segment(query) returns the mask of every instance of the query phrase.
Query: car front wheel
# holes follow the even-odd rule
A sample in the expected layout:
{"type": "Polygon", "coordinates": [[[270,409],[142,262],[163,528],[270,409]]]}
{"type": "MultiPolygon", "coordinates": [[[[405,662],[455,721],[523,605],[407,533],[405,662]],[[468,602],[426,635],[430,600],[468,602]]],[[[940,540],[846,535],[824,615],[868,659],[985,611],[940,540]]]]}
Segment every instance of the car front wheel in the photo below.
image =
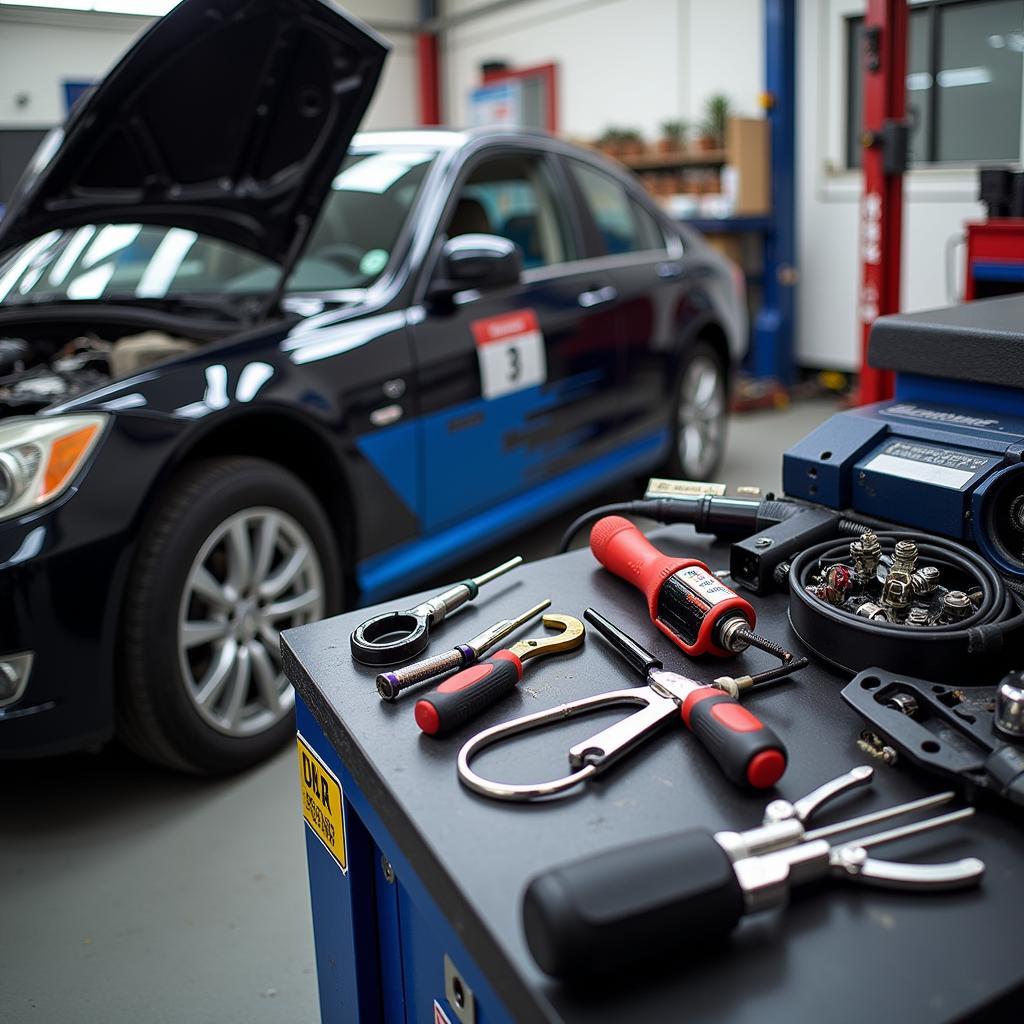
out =
{"type": "Polygon", "coordinates": [[[262,760],[281,745],[293,731],[294,694],[282,670],[279,643],[281,630],[317,620],[337,608],[341,585],[339,561],[333,536],[319,503],[300,480],[275,464],[252,458],[225,458],[202,461],[185,469],[163,493],[144,530],[126,597],[117,729],[124,742],[142,756],[175,768],[205,774],[233,772],[262,760]]]}
{"type": "Polygon", "coordinates": [[[694,481],[707,481],[718,471],[724,452],[728,403],[728,393],[725,368],[719,355],[709,343],[698,341],[687,349],[680,367],[676,385],[672,426],[673,441],[667,468],[671,475],[694,481]]]}

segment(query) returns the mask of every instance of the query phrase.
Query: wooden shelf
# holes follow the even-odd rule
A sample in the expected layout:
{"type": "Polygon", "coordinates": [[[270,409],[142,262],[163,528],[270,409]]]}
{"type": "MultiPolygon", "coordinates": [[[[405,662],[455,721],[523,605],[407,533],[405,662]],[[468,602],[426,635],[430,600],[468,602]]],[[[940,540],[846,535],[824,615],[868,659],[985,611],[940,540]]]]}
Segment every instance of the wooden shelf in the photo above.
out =
{"type": "Polygon", "coordinates": [[[728,162],[727,150],[722,149],[700,151],[685,151],[664,154],[654,153],[631,156],[623,156],[616,158],[631,170],[640,171],[670,169],[686,167],[706,167],[719,166],[728,162]]]}

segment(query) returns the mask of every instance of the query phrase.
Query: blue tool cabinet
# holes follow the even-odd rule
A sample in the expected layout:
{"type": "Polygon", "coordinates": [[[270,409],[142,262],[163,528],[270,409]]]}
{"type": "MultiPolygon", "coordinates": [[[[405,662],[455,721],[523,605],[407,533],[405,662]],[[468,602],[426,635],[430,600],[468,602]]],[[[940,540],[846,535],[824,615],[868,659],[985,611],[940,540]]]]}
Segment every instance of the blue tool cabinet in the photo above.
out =
{"type": "MultiPolygon", "coordinates": [[[[984,883],[973,891],[931,894],[890,892],[836,883],[803,890],[785,910],[747,918],[726,945],[659,970],[625,972],[586,990],[571,990],[544,976],[531,958],[519,923],[521,893],[533,874],[577,857],[685,828],[736,829],[759,824],[766,798],[735,789],[683,727],[666,729],[576,795],[533,806],[490,801],[462,788],[454,766],[459,747],[475,731],[520,714],[632,684],[636,679],[593,634],[580,650],[537,662],[514,694],[447,740],[421,736],[413,720],[414,690],[390,705],[378,700],[373,670],[352,661],[348,634],[371,612],[412,605],[419,596],[285,632],[282,641],[286,669],[298,692],[297,727],[310,763],[298,756],[299,790],[315,823],[337,814],[334,785],[343,791],[344,870],[314,827],[298,816],[273,827],[305,829],[320,1000],[324,1024],[385,1021],[389,1024],[497,1024],[542,1021],[596,1024],[722,1020],[735,1024],[802,1021],[950,1021],[983,1012],[986,1020],[1015,1019],[1012,993],[1024,990],[1024,960],[1018,950],[1024,915],[1024,836],[1017,822],[986,811],[943,832],[941,839],[919,837],[893,848],[893,857],[923,861],[978,856],[988,864],[984,883]]],[[[670,668],[705,680],[721,674],[722,661],[690,661],[650,624],[640,594],[598,567],[587,549],[521,567],[437,628],[429,649],[435,653],[548,596],[553,610],[578,616],[591,605],[641,640],[670,668]]],[[[751,696],[751,707],[787,744],[791,762],[776,792],[793,799],[868,758],[855,745],[863,724],[838,695],[845,679],[813,664],[789,682],[751,696]]],[[[565,774],[567,746],[621,715],[621,710],[599,712],[480,755],[480,768],[491,777],[530,782],[565,774]]],[[[875,784],[835,808],[836,821],[940,790],[933,779],[875,762],[875,784]]],[[[717,568],[728,554],[685,527],[659,531],[654,540],[667,554],[703,557],[717,568]]],[[[799,651],[788,623],[783,595],[756,600],[759,631],[799,651]]],[[[766,665],[759,652],[745,652],[729,669],[750,672],[766,665]]]]}

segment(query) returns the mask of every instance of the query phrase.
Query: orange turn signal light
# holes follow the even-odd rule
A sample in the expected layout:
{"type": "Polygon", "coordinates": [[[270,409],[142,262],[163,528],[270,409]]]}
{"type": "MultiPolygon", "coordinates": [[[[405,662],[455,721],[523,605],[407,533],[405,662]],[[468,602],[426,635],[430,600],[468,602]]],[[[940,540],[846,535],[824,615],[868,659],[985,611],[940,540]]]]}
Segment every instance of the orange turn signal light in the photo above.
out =
{"type": "Polygon", "coordinates": [[[42,487],[36,501],[42,501],[61,488],[77,468],[81,460],[87,452],[99,428],[98,424],[89,424],[57,439],[51,444],[42,487]]]}

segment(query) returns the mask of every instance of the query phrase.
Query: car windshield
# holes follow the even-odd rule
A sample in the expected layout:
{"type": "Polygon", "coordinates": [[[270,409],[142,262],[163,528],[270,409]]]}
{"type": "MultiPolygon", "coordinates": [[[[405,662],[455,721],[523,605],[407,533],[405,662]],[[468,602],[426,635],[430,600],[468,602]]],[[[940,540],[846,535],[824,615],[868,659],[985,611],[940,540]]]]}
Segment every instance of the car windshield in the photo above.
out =
{"type": "MultiPolygon", "coordinates": [[[[276,289],[280,275],[279,265],[236,246],[180,228],[133,224],[100,224],[53,231],[21,247],[0,269],[0,303],[7,305],[68,300],[116,300],[182,298],[192,295],[264,295],[276,289]]],[[[397,147],[347,154],[335,178],[315,228],[286,285],[286,293],[319,292],[369,287],[390,264],[396,243],[436,151],[397,147]]]]}

